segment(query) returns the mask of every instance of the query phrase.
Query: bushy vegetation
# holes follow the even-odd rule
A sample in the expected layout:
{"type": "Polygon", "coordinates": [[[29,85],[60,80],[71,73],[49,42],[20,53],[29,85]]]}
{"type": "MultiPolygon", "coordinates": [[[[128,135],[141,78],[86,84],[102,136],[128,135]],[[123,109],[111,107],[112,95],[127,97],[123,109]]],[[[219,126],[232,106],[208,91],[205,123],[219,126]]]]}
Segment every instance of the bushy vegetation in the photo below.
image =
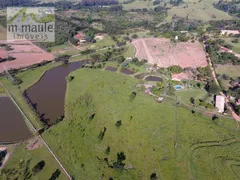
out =
{"type": "Polygon", "coordinates": [[[206,43],[206,50],[209,54],[213,62],[213,63],[220,64],[226,64],[231,63],[236,65],[240,63],[239,59],[234,54],[227,52],[221,52],[220,49],[219,45],[224,43],[224,41],[220,40],[207,40],[206,43]]]}

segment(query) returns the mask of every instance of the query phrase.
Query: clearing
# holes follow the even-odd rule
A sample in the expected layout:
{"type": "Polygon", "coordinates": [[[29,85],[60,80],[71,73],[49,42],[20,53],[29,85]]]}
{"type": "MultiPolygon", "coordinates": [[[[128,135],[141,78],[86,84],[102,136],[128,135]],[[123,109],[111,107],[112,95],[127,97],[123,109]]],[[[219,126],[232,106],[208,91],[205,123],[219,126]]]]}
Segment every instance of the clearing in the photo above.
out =
{"type": "Polygon", "coordinates": [[[187,67],[192,67],[194,68],[199,67],[203,67],[207,66],[206,56],[205,53],[202,48],[201,44],[198,42],[193,43],[189,42],[172,43],[169,39],[163,38],[145,38],[141,39],[137,39],[132,41],[132,44],[135,46],[136,50],[136,57],[140,59],[146,59],[151,64],[156,64],[160,67],[167,67],[175,65],[178,65],[184,68],[187,67]]]}
{"type": "Polygon", "coordinates": [[[4,70],[4,66],[8,69],[16,69],[29,66],[35,64],[39,63],[43,61],[50,61],[54,59],[54,56],[51,54],[44,51],[40,48],[29,41],[23,41],[25,40],[21,41],[14,41],[12,42],[0,41],[0,44],[7,44],[13,48],[13,50],[7,51],[2,49],[1,51],[0,58],[2,55],[8,54],[8,56],[12,56],[12,57],[16,58],[16,59],[12,61],[8,61],[1,63],[0,64],[0,72],[3,72],[4,70]]]}

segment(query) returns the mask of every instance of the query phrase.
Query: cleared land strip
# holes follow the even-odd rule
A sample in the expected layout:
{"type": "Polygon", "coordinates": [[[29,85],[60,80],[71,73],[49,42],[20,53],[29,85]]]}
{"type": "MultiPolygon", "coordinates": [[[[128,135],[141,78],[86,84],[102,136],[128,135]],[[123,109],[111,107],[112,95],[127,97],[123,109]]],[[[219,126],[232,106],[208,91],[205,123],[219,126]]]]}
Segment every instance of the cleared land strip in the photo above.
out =
{"type": "MultiPolygon", "coordinates": [[[[27,117],[25,114],[14,99],[10,93],[4,85],[0,82],[0,86],[2,86],[5,90],[6,92],[17,107],[26,120],[26,121],[31,128],[31,129],[34,133],[38,133],[38,132],[35,128],[31,122],[27,117]]],[[[37,136],[40,138],[48,150],[52,155],[62,169],[68,178],[68,179],[72,180],[71,176],[70,175],[64,167],[60,161],[50,148],[48,145],[41,136],[42,135],[37,136]]]]}

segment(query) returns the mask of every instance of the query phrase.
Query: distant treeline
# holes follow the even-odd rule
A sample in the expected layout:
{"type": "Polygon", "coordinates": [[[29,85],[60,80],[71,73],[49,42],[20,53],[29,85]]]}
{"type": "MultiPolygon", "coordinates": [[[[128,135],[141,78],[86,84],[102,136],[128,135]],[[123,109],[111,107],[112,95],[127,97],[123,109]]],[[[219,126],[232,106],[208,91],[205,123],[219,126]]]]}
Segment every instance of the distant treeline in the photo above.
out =
{"type": "Polygon", "coordinates": [[[240,17],[240,0],[236,0],[228,1],[219,0],[218,3],[214,4],[214,7],[225,12],[226,12],[231,15],[235,15],[239,17],[240,17]]]}
{"type": "Polygon", "coordinates": [[[38,6],[47,7],[54,7],[57,9],[65,9],[63,10],[72,9],[79,9],[83,7],[90,6],[103,6],[118,5],[120,1],[116,0],[83,0],[83,1],[78,3],[74,3],[70,1],[64,1],[64,0],[56,2],[42,3],[41,4],[39,0],[0,0],[0,8],[13,7],[23,7],[21,6],[32,7],[38,6]]]}
{"type": "Polygon", "coordinates": [[[82,0],[81,4],[84,6],[104,6],[115,5],[119,4],[119,1],[117,0],[82,0]]]}
{"type": "Polygon", "coordinates": [[[39,2],[36,0],[0,0],[0,8],[5,8],[7,7],[20,6],[18,7],[23,6],[28,6],[26,7],[37,6],[35,5],[39,2]]]}

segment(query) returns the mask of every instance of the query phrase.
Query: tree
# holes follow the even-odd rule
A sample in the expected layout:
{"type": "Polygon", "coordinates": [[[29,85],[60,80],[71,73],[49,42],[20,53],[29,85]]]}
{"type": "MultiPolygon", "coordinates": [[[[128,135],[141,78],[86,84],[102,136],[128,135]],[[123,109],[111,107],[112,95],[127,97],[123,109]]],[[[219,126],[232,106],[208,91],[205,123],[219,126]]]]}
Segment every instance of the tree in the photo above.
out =
{"type": "Polygon", "coordinates": [[[105,151],[106,154],[109,154],[110,152],[110,148],[109,145],[105,151]]]}
{"type": "Polygon", "coordinates": [[[122,125],[122,121],[120,120],[116,122],[115,126],[118,128],[122,125]]]}
{"type": "Polygon", "coordinates": [[[192,96],[190,99],[190,102],[193,104],[195,104],[195,100],[192,96]]]}
{"type": "Polygon", "coordinates": [[[138,36],[139,35],[135,34],[133,35],[132,36],[133,40],[134,39],[138,38],[138,36]]]}
{"type": "Polygon", "coordinates": [[[219,86],[214,82],[210,82],[206,84],[208,85],[205,86],[206,91],[209,91],[207,92],[217,95],[215,94],[219,94],[220,90],[219,86]]]}
{"type": "Polygon", "coordinates": [[[150,180],[156,180],[157,178],[157,177],[156,173],[152,173],[150,177],[150,180]]]}
{"type": "Polygon", "coordinates": [[[161,89],[164,88],[164,83],[163,82],[159,82],[155,85],[157,85],[157,87],[161,89]]]}
{"type": "Polygon", "coordinates": [[[49,180],[55,180],[60,176],[61,172],[58,168],[52,175],[49,180]]]}
{"type": "Polygon", "coordinates": [[[45,165],[45,163],[43,160],[41,161],[34,166],[32,170],[33,174],[34,175],[42,170],[45,165]]]}
{"type": "Polygon", "coordinates": [[[74,76],[68,76],[67,78],[68,82],[71,82],[74,78],[74,76]]]}
{"type": "Polygon", "coordinates": [[[132,92],[129,97],[130,97],[130,101],[133,101],[135,98],[137,94],[136,92],[132,92]]]}

